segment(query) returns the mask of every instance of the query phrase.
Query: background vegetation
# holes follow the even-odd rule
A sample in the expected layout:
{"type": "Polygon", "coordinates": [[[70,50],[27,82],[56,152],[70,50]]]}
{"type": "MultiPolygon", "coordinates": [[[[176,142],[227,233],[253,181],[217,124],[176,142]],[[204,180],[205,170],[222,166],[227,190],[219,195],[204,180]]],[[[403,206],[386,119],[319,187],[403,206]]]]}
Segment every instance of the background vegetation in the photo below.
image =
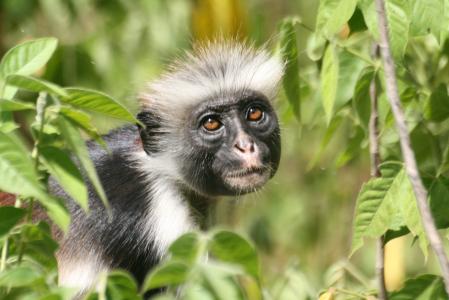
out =
{"type": "MultiPolygon", "coordinates": [[[[127,110],[136,112],[135,95],[147,81],[157,76],[167,64],[195,42],[221,35],[247,39],[289,59],[286,82],[277,104],[282,124],[283,153],[279,172],[263,191],[237,199],[224,199],[217,211],[217,223],[241,233],[254,243],[259,257],[261,270],[254,271],[257,260],[250,245],[228,231],[188,236],[177,246],[190,249],[191,256],[177,256],[177,247],[173,248],[173,256],[181,260],[168,262],[166,274],[182,274],[164,280],[174,286],[184,279],[185,270],[197,270],[200,284],[190,281],[200,292],[183,296],[193,299],[265,298],[270,299],[316,299],[322,292],[323,299],[367,299],[376,295],[375,262],[375,239],[389,229],[410,229],[413,233],[390,241],[386,247],[386,281],[388,290],[399,290],[405,279],[428,273],[440,274],[433,253],[427,253],[426,243],[414,212],[415,227],[406,219],[361,233],[356,243],[352,241],[356,200],[362,185],[371,177],[368,141],[369,97],[368,88],[373,77],[378,80],[382,161],[401,161],[401,155],[393,118],[384,93],[383,72],[379,58],[372,56],[372,44],[378,37],[373,0],[352,1],[246,0],[170,0],[87,0],[53,1],[2,0],[0,4],[0,51],[3,55],[17,43],[40,37],[55,37],[59,42],[47,39],[42,49],[50,53],[47,65],[26,74],[2,73],[2,84],[21,88],[16,97],[25,103],[13,118],[26,129],[19,129],[21,142],[37,149],[36,142],[69,150],[82,157],[84,153],[69,139],[43,141],[42,137],[55,132],[74,132],[76,126],[94,138],[98,138],[94,126],[102,132],[119,125],[120,121],[100,116],[106,112],[77,100],[85,96],[114,107],[117,119],[133,121],[127,110]],[[226,265],[204,265],[196,258],[208,250],[224,262],[238,263],[243,270],[226,265]],[[203,283],[215,271],[219,274],[241,276],[239,281],[228,282],[220,277],[214,282],[203,283]],[[56,108],[53,119],[39,119],[39,104],[56,108]],[[58,87],[79,86],[107,93],[119,101],[89,90],[62,89],[58,87]],[[235,243],[235,254],[247,253],[246,257],[225,257],[220,252],[232,253],[231,244],[235,243]],[[367,236],[364,247],[348,258],[357,243],[367,236]],[[23,75],[34,75],[46,81],[38,83],[23,75]],[[93,116],[91,126],[87,116],[93,116]],[[241,265],[249,257],[249,264],[241,265]]],[[[439,212],[439,228],[447,228],[449,219],[444,200],[449,201],[446,177],[448,169],[448,142],[449,22],[449,0],[423,1],[387,0],[393,50],[397,66],[401,97],[408,118],[412,141],[422,176],[435,196],[434,210],[439,212]]],[[[1,211],[0,217],[9,216],[11,225],[0,229],[2,250],[7,240],[8,259],[0,274],[0,296],[9,299],[66,299],[71,291],[56,287],[55,261],[51,254],[58,247],[49,237],[49,228],[44,224],[32,225],[28,223],[11,227],[27,213],[22,210],[1,211]]],[[[103,292],[91,296],[126,300],[137,296],[137,289],[126,275],[117,273],[110,276],[103,292]]],[[[426,277],[418,283],[430,292],[422,299],[446,299],[438,277],[426,277]]],[[[56,173],[45,157],[46,151],[59,151],[52,148],[35,153],[29,159],[43,166],[35,171],[42,175],[56,173]]],[[[8,118],[9,110],[3,104],[0,137],[9,138],[8,118]]],[[[63,208],[52,206],[54,220],[64,227],[67,223],[63,208]]],[[[405,179],[394,199],[411,190],[405,179]]],[[[20,201],[26,202],[40,194],[25,194],[20,201]]],[[[158,287],[155,274],[146,287],[158,287]]],[[[447,229],[442,229],[440,233],[447,245],[447,229]]],[[[10,192],[3,181],[0,189],[10,192]]],[[[401,176],[396,168],[395,178],[401,176]]]]}

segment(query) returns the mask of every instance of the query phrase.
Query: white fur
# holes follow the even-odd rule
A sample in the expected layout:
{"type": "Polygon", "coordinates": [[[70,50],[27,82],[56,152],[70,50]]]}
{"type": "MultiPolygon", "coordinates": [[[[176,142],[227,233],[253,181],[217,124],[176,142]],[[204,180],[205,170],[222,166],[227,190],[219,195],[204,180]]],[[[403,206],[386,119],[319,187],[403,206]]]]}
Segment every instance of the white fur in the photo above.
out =
{"type": "Polygon", "coordinates": [[[104,265],[94,253],[89,253],[81,258],[67,262],[63,262],[59,261],[59,266],[65,266],[59,269],[59,285],[71,288],[76,288],[80,291],[77,293],[81,294],[85,292],[97,284],[98,276],[101,272],[107,272],[108,268],[104,265]]]}
{"type": "Polygon", "coordinates": [[[170,122],[176,119],[172,116],[180,115],[187,109],[213,96],[238,91],[252,90],[264,94],[271,102],[276,96],[279,84],[283,73],[283,63],[276,57],[270,56],[267,51],[255,49],[239,43],[227,42],[216,42],[197,49],[192,53],[187,54],[185,59],[174,64],[169,71],[159,79],[149,84],[148,90],[141,95],[142,106],[157,112],[162,116],[171,116],[170,122]]]}
{"type": "Polygon", "coordinates": [[[147,217],[142,224],[142,231],[145,235],[144,237],[148,242],[148,246],[152,245],[156,250],[160,258],[164,256],[169,245],[181,235],[196,228],[196,225],[190,211],[189,205],[180,192],[176,184],[179,172],[173,159],[166,155],[162,155],[155,157],[148,156],[144,153],[140,153],[136,156],[140,164],[139,169],[146,175],[149,185],[148,195],[150,195],[147,217]]]}

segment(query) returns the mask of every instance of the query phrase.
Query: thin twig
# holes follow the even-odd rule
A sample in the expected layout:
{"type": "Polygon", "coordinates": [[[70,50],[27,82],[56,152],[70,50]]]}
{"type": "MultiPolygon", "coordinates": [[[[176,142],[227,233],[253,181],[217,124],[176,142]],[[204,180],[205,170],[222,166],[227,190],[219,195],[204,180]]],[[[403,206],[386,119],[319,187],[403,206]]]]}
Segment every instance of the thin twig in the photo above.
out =
{"type": "Polygon", "coordinates": [[[444,250],[441,238],[438,233],[429,207],[427,201],[428,194],[420,177],[415,156],[411,146],[411,143],[403,110],[401,106],[395,74],[395,67],[391,52],[388,34],[388,26],[386,17],[384,0],[375,0],[376,4],[378,19],[380,38],[380,47],[383,60],[385,75],[387,97],[390,103],[397,127],[406,172],[411,182],[418,206],[425,232],[432,248],[439,262],[445,286],[446,293],[449,295],[449,262],[444,250]]]}
{"type": "MultiPolygon", "coordinates": [[[[379,148],[380,143],[379,138],[378,111],[378,95],[376,83],[376,79],[377,75],[375,75],[370,84],[370,94],[371,110],[369,124],[369,133],[370,155],[371,168],[370,169],[371,177],[381,177],[380,166],[381,162],[379,148]]],[[[378,282],[379,292],[379,300],[388,300],[388,296],[385,281],[385,251],[384,244],[385,236],[383,235],[377,240],[376,255],[376,274],[378,282]]],[[[378,55],[378,46],[374,44],[373,51],[373,56],[375,59],[378,55]]]]}

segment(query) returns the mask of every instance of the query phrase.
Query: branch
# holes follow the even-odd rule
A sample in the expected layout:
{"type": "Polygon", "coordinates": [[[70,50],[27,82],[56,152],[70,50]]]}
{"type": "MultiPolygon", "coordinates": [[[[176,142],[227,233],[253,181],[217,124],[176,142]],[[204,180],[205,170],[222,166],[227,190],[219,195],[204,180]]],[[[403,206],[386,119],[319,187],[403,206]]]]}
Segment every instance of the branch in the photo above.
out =
{"type": "Polygon", "coordinates": [[[386,86],[386,92],[395,120],[397,129],[399,136],[402,153],[405,165],[405,169],[412,185],[417,202],[423,225],[431,246],[439,262],[445,286],[446,293],[449,295],[449,263],[443,247],[441,238],[438,233],[429,207],[427,201],[427,191],[420,177],[414,153],[411,147],[411,143],[403,110],[401,106],[395,72],[395,67],[391,52],[388,34],[388,26],[386,17],[384,0],[375,0],[376,4],[378,19],[380,38],[380,48],[384,66],[386,86]]]}
{"type": "MultiPolygon", "coordinates": [[[[370,84],[370,94],[371,108],[369,124],[369,131],[370,159],[371,167],[370,169],[371,177],[380,177],[381,175],[379,166],[381,161],[379,150],[379,137],[378,114],[378,96],[376,82],[376,74],[370,84]]],[[[379,300],[388,300],[388,295],[385,282],[385,259],[384,236],[383,234],[378,240],[376,246],[376,274],[378,282],[379,292],[379,300]]],[[[378,47],[376,44],[373,48],[373,57],[378,57],[378,47]]]]}

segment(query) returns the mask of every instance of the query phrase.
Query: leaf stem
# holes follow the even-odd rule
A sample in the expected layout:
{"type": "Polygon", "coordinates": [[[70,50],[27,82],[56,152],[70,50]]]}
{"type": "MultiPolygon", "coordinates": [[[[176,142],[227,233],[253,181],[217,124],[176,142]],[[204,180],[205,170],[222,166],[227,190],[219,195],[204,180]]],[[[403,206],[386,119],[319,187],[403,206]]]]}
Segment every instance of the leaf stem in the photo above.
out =
{"type": "MultiPolygon", "coordinates": [[[[377,76],[376,72],[370,84],[369,90],[371,106],[371,110],[369,124],[370,163],[371,163],[370,172],[371,178],[379,177],[381,176],[380,167],[381,160],[379,151],[380,145],[379,137],[378,94],[376,82],[377,76]]],[[[384,243],[385,237],[383,234],[378,240],[376,244],[376,273],[379,290],[379,300],[388,300],[388,294],[386,289],[385,276],[385,252],[384,243]]],[[[374,58],[378,57],[379,51],[378,46],[374,45],[372,50],[374,58]]]]}
{"type": "Polygon", "coordinates": [[[8,239],[9,239],[8,236],[6,236],[4,241],[2,250],[1,254],[0,265],[0,272],[4,271],[5,267],[6,267],[6,263],[8,251],[8,244],[9,246],[8,239]]]}
{"type": "Polygon", "coordinates": [[[424,186],[419,173],[415,155],[413,151],[404,113],[400,101],[396,76],[396,71],[391,52],[385,8],[385,4],[384,0],[375,0],[377,12],[380,37],[380,47],[383,60],[386,86],[386,92],[395,120],[400,142],[406,172],[412,185],[416,198],[424,229],[429,240],[429,242],[438,260],[441,269],[446,292],[449,296],[449,262],[443,247],[442,241],[439,235],[427,201],[428,193],[424,186]]]}

